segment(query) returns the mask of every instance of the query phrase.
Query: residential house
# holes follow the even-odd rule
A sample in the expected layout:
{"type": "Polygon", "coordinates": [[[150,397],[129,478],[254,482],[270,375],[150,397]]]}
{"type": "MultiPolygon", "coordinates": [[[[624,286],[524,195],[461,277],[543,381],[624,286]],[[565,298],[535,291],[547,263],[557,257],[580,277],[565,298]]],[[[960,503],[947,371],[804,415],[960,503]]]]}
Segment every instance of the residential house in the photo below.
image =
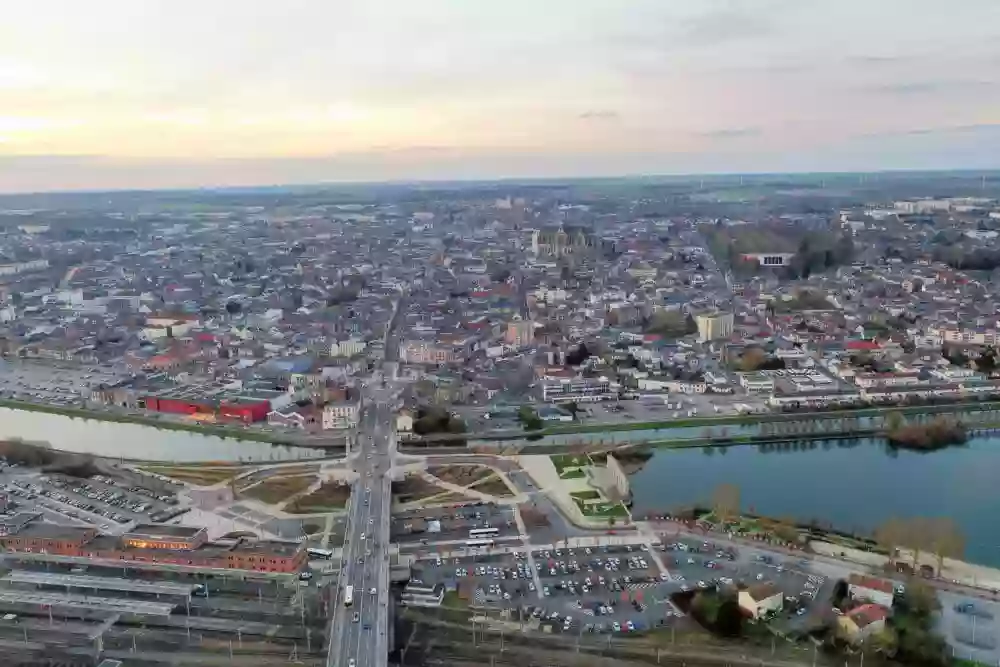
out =
{"type": "Polygon", "coordinates": [[[414,418],[410,412],[404,410],[399,413],[396,418],[396,431],[400,433],[410,433],[413,429],[414,418]]]}
{"type": "Polygon", "coordinates": [[[758,619],[766,615],[780,611],[783,607],[783,597],[782,593],[773,582],[762,582],[740,591],[738,595],[738,603],[741,609],[752,618],[758,619]]]}
{"type": "Polygon", "coordinates": [[[868,603],[855,608],[837,618],[838,634],[847,641],[853,644],[859,644],[885,628],[886,619],[889,615],[889,609],[881,605],[868,603]]]}
{"type": "Polygon", "coordinates": [[[858,574],[852,574],[848,580],[848,591],[851,597],[857,600],[862,600],[889,608],[893,606],[894,588],[892,583],[888,581],[858,574]]]}

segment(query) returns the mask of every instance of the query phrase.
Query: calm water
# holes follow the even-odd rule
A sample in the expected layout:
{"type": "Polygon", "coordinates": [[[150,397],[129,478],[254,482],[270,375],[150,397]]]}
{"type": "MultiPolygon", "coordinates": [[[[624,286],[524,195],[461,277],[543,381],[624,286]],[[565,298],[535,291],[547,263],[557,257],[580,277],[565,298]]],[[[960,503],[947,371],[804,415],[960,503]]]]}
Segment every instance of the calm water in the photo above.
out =
{"type": "Polygon", "coordinates": [[[967,542],[964,559],[1000,568],[1000,438],[973,438],[966,447],[951,448],[932,453],[892,452],[882,442],[871,440],[849,447],[827,441],[805,451],[761,451],[757,446],[738,446],[708,454],[708,450],[659,450],[631,480],[636,510],[665,510],[698,503],[708,504],[714,486],[728,482],[740,487],[742,508],[762,515],[810,520],[815,519],[841,529],[870,534],[877,525],[889,517],[951,517],[960,525],[967,542]]]}
{"type": "Polygon", "coordinates": [[[119,458],[182,462],[219,461],[279,461],[322,457],[326,453],[320,449],[271,445],[266,443],[205,436],[183,431],[162,430],[147,426],[94,420],[72,419],[66,416],[0,408],[0,438],[17,438],[34,442],[49,442],[54,449],[119,458]]]}

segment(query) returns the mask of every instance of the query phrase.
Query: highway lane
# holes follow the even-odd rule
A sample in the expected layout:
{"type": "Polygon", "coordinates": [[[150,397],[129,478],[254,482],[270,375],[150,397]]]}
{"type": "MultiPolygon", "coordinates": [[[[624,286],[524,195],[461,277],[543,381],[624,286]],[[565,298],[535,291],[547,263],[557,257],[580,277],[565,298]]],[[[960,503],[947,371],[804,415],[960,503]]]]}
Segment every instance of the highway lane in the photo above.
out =
{"type": "Polygon", "coordinates": [[[394,306],[394,313],[384,337],[385,357],[365,383],[362,415],[358,431],[357,446],[351,450],[349,465],[357,476],[352,488],[348,521],[346,528],[339,589],[331,616],[330,639],[326,662],[327,667],[385,667],[389,650],[389,541],[391,496],[391,472],[397,445],[394,430],[395,403],[401,389],[397,380],[398,336],[396,331],[404,305],[404,296],[394,306]],[[353,587],[353,605],[349,608],[344,605],[344,588],[349,585],[353,587]]]}

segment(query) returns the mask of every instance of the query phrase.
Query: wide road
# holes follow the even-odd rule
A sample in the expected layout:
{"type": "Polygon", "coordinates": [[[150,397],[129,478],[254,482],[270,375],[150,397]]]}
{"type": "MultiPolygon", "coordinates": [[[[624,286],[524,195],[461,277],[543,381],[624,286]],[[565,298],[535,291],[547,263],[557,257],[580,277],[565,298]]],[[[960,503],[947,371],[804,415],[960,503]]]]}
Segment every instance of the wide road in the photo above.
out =
{"type": "Polygon", "coordinates": [[[351,451],[348,463],[358,476],[352,488],[336,603],[331,615],[330,639],[326,663],[328,667],[386,667],[389,650],[389,564],[391,489],[391,472],[396,446],[394,429],[396,404],[401,387],[396,379],[396,360],[399,345],[395,332],[402,306],[398,303],[385,335],[385,358],[365,384],[362,414],[356,446],[351,451]],[[346,605],[347,586],[352,588],[352,605],[346,605]]]}

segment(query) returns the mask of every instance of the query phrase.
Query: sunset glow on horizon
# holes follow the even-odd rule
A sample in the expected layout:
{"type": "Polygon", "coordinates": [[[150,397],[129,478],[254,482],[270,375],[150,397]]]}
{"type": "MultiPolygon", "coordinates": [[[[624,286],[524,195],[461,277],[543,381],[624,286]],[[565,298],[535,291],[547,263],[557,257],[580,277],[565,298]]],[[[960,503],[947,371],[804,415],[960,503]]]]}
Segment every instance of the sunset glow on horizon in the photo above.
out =
{"type": "Polygon", "coordinates": [[[90,188],[171,187],[277,182],[681,172],[996,167],[1000,128],[1000,4],[992,0],[815,3],[789,0],[504,0],[371,0],[361,3],[308,0],[94,0],[37,0],[6,7],[0,30],[0,191],[90,188]]]}

